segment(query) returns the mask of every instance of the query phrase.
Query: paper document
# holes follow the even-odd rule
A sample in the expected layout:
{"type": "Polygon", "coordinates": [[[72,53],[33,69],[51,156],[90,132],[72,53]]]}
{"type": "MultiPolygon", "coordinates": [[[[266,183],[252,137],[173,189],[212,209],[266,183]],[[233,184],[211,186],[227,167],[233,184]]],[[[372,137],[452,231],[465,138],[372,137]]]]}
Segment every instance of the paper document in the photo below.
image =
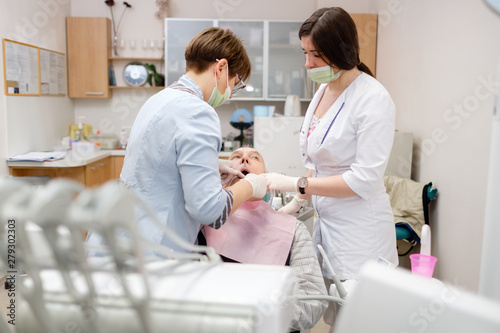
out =
{"type": "Polygon", "coordinates": [[[49,161],[53,161],[57,160],[62,159],[65,157],[66,153],[65,151],[55,151],[53,152],[30,152],[26,154],[22,154],[13,156],[8,158],[7,160],[10,161],[34,161],[38,162],[49,161]]]}

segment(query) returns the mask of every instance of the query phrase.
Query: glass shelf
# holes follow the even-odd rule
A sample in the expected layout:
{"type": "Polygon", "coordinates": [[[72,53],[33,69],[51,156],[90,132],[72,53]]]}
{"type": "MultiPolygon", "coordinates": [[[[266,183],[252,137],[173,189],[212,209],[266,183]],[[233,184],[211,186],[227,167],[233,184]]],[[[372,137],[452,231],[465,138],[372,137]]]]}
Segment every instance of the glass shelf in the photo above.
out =
{"type": "Polygon", "coordinates": [[[157,58],[139,57],[109,57],[108,59],[113,61],[117,60],[130,61],[162,61],[165,59],[161,58],[157,58]]]}
{"type": "Polygon", "coordinates": [[[160,90],[166,87],[162,86],[109,86],[110,89],[149,89],[160,90]]]}

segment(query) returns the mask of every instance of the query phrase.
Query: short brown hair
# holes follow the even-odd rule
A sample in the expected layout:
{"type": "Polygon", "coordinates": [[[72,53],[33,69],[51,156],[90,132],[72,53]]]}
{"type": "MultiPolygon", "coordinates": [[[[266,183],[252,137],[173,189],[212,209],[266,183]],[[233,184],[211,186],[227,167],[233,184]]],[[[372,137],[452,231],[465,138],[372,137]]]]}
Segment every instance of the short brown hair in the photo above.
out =
{"type": "Polygon", "coordinates": [[[229,29],[223,29],[215,27],[211,27],[202,31],[190,41],[185,50],[186,71],[192,70],[198,73],[204,72],[211,64],[219,59],[224,59],[228,60],[229,74],[233,78],[237,73],[245,82],[250,77],[251,69],[251,62],[241,40],[229,29]]]}
{"type": "Polygon", "coordinates": [[[317,9],[302,25],[299,31],[299,38],[305,36],[309,36],[316,50],[329,65],[334,65],[341,69],[349,70],[355,67],[364,72],[372,76],[373,75],[367,66],[360,61],[358,36],[356,26],[352,18],[346,11],[339,7],[317,9]]]}

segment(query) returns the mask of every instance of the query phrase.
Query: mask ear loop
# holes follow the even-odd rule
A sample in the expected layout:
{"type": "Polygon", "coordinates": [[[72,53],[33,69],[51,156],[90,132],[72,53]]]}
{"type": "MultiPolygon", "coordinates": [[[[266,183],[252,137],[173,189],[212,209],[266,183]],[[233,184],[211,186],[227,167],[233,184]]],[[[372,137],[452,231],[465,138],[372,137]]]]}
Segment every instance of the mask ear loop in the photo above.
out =
{"type": "MultiPolygon", "coordinates": [[[[216,72],[217,74],[217,68],[215,68],[214,75],[215,85],[216,90],[217,88],[217,77],[216,72]]],[[[218,62],[220,62],[220,60],[218,59],[215,60],[218,62]]]]}
{"type": "MultiPolygon", "coordinates": [[[[226,74],[226,86],[229,87],[229,73],[228,62],[226,65],[227,69],[226,74]]],[[[215,72],[215,86],[217,90],[217,83],[216,70],[215,72]]],[[[220,60],[218,59],[215,60],[218,62],[220,62],[220,60]]]]}

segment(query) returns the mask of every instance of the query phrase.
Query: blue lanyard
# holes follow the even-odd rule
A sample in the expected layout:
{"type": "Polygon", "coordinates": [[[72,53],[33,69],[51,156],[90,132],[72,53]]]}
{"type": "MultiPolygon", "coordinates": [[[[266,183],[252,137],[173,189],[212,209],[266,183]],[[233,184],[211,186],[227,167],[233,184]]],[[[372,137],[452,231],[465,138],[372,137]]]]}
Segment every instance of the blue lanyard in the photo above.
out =
{"type": "Polygon", "coordinates": [[[345,101],[344,101],[339,109],[336,114],[329,126],[321,142],[321,144],[323,143],[332,126],[336,119],[343,107],[345,103],[345,101]]]}

